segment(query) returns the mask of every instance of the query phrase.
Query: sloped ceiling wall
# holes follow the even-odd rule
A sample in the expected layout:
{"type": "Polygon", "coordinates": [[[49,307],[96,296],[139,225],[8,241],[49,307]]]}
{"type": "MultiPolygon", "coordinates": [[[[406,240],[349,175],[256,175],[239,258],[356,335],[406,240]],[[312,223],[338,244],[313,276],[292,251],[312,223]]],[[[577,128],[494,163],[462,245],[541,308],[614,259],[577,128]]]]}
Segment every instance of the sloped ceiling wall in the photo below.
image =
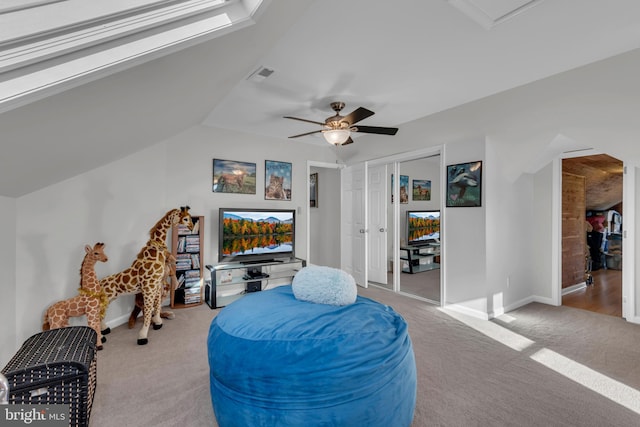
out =
{"type": "Polygon", "coordinates": [[[621,211],[622,196],[623,190],[623,162],[605,154],[572,158],[563,160],[563,171],[576,175],[584,176],[586,179],[586,206],[587,210],[604,210],[613,209],[621,211]]]}

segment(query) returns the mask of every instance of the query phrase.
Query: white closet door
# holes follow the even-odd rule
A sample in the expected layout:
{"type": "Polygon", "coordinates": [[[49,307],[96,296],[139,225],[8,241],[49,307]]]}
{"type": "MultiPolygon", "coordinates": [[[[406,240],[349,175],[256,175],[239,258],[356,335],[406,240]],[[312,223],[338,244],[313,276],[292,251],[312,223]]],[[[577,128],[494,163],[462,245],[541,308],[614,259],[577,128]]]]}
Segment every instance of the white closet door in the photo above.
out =
{"type": "Polygon", "coordinates": [[[344,168],[341,172],[342,201],[341,206],[341,224],[342,234],[341,245],[342,263],[341,268],[353,276],[357,284],[363,287],[367,287],[367,253],[366,206],[366,184],[365,180],[366,165],[360,164],[344,168]]]}
{"type": "Polygon", "coordinates": [[[368,239],[368,280],[374,282],[387,285],[387,240],[388,236],[387,221],[387,204],[386,165],[380,165],[368,168],[368,185],[367,189],[368,201],[368,206],[367,221],[369,232],[367,235],[368,239]]]}

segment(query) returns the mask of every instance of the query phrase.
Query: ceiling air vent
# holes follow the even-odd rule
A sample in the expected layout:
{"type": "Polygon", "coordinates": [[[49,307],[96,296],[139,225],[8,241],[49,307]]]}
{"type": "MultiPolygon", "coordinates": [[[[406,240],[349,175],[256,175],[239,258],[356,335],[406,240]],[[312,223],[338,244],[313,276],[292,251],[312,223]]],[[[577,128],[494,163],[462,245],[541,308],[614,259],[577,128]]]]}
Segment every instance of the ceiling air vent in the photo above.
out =
{"type": "Polygon", "coordinates": [[[275,70],[271,69],[261,66],[248,77],[247,80],[259,83],[263,81],[271,75],[274,71],[275,70]]]}
{"type": "Polygon", "coordinates": [[[542,2],[544,0],[447,0],[450,4],[458,9],[475,21],[488,30],[497,25],[504,22],[542,2]]]}

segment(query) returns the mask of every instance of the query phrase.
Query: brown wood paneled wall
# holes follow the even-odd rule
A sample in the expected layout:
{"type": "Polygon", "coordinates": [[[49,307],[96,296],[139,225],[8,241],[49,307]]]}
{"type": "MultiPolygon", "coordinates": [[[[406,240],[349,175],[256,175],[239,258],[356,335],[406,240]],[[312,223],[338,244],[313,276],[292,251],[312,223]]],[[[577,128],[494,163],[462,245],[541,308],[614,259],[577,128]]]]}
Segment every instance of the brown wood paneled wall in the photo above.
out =
{"type": "Polygon", "coordinates": [[[586,255],[587,251],[586,240],[586,177],[563,172],[562,177],[562,289],[585,281],[586,255]]]}

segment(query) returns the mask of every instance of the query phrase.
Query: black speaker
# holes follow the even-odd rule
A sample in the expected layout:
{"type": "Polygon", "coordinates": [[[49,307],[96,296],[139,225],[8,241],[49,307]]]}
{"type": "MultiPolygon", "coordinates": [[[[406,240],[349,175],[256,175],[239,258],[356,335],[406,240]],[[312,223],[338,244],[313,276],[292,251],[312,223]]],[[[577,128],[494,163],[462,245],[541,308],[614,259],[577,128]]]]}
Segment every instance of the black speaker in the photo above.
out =
{"type": "Polygon", "coordinates": [[[247,282],[246,285],[246,292],[249,293],[261,291],[261,281],[253,281],[251,282],[247,282]]]}

